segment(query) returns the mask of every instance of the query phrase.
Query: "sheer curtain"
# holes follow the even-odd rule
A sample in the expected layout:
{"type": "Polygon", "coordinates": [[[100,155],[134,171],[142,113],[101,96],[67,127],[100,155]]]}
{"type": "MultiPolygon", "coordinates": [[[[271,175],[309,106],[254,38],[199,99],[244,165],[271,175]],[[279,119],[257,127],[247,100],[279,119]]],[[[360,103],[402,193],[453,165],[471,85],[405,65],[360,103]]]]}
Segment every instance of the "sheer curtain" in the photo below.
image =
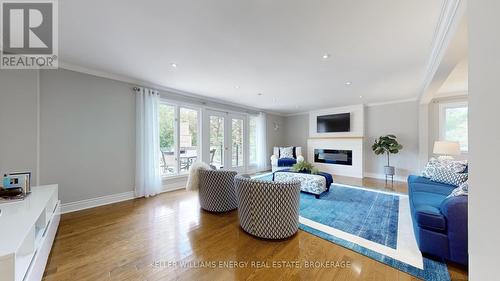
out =
{"type": "Polygon", "coordinates": [[[159,163],[160,159],[159,136],[159,120],[158,111],[159,95],[158,91],[146,88],[138,87],[134,88],[136,96],[136,164],[135,195],[138,197],[147,197],[157,195],[161,190],[161,180],[159,163]]]}
{"type": "Polygon", "coordinates": [[[268,165],[268,161],[267,142],[267,119],[265,113],[261,112],[257,117],[256,132],[256,136],[257,140],[256,144],[257,152],[257,170],[260,171],[266,170],[268,165]]]}

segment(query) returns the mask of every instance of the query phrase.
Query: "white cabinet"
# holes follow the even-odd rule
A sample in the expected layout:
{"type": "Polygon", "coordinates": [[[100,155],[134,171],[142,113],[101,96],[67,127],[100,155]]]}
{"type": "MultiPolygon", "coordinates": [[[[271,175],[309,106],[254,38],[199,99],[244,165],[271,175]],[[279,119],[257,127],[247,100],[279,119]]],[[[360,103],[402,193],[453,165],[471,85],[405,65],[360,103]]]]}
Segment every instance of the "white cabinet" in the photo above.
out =
{"type": "Polygon", "coordinates": [[[14,202],[0,203],[0,281],[28,281],[41,280],[50,251],[56,234],[60,219],[60,202],[58,198],[58,185],[47,185],[32,188],[32,192],[25,200],[14,202]]]}

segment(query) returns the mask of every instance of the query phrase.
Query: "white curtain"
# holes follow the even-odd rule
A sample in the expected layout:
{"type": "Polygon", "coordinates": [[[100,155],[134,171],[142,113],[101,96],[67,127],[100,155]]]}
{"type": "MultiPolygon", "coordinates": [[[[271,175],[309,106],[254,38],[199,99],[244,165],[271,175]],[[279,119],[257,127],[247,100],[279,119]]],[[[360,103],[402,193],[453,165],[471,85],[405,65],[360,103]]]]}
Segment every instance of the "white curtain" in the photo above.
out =
{"type": "Polygon", "coordinates": [[[268,161],[269,157],[267,149],[267,119],[265,113],[261,112],[257,117],[256,131],[257,143],[256,141],[257,153],[257,170],[260,171],[266,170],[268,165],[268,161]]]}
{"type": "Polygon", "coordinates": [[[159,99],[159,93],[155,90],[144,88],[135,88],[136,100],[136,168],[135,195],[138,197],[147,197],[157,195],[161,190],[161,180],[159,163],[160,161],[158,107],[159,99]]]}

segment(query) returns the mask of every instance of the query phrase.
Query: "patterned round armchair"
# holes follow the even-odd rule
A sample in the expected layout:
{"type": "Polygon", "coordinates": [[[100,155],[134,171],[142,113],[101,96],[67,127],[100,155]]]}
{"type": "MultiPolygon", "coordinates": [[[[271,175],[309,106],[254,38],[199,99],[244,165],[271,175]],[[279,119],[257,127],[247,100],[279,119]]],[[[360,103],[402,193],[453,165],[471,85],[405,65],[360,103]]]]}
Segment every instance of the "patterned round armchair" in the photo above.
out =
{"type": "Polygon", "coordinates": [[[216,170],[209,170],[201,169],[199,172],[199,202],[202,209],[212,212],[224,212],[236,209],[237,207],[237,201],[234,184],[234,179],[237,173],[236,171],[216,170]]]}
{"type": "Polygon", "coordinates": [[[238,214],[241,227],[248,233],[261,238],[272,239],[281,239],[289,237],[297,232],[299,224],[299,212],[300,182],[296,181],[288,182],[275,182],[256,180],[241,176],[236,176],[235,179],[236,192],[238,200],[238,214]]]}

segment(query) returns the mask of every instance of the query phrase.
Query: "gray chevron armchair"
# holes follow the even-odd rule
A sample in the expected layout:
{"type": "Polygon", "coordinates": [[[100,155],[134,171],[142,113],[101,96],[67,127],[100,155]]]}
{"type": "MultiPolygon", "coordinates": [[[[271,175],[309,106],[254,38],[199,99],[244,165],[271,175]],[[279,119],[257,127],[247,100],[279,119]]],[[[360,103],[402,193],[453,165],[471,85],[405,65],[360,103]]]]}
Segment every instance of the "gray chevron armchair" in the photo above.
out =
{"type": "Polygon", "coordinates": [[[202,209],[212,212],[224,212],[236,209],[237,207],[237,201],[234,184],[234,179],[237,173],[236,171],[218,170],[209,170],[201,169],[199,172],[199,202],[202,209]]]}
{"type": "Polygon", "coordinates": [[[299,211],[300,181],[284,182],[274,182],[251,179],[243,176],[235,176],[235,182],[236,192],[238,200],[238,213],[240,225],[247,233],[261,238],[272,239],[281,239],[289,237],[297,232],[299,224],[299,211]]]}

